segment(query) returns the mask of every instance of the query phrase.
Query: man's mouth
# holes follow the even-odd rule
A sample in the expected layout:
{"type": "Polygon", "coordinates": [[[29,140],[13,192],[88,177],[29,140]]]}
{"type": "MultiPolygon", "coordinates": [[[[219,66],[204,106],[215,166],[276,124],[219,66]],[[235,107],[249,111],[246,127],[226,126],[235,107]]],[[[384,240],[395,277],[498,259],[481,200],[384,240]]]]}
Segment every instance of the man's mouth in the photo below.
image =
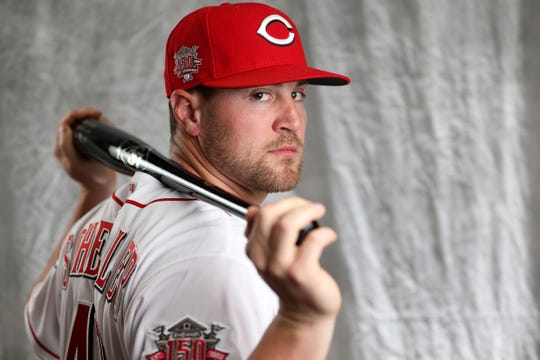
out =
{"type": "Polygon", "coordinates": [[[270,153],[278,155],[292,156],[297,154],[298,150],[296,146],[292,145],[285,145],[284,146],[280,146],[280,147],[269,151],[270,153]]]}

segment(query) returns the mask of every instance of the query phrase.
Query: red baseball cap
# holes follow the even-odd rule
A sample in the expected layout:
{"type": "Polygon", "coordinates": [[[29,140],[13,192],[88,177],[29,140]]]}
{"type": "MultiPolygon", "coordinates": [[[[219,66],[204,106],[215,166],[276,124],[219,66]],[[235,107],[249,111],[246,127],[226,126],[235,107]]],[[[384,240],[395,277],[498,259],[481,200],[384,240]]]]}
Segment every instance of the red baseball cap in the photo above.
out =
{"type": "Polygon", "coordinates": [[[167,41],[164,77],[167,97],[177,88],[188,89],[200,85],[216,88],[234,88],[249,87],[304,80],[311,84],[322,85],[346,85],[351,81],[348,77],[308,66],[298,30],[290,18],[281,11],[267,5],[258,3],[224,3],[220,5],[200,8],[184,17],[171,32],[167,41]]]}

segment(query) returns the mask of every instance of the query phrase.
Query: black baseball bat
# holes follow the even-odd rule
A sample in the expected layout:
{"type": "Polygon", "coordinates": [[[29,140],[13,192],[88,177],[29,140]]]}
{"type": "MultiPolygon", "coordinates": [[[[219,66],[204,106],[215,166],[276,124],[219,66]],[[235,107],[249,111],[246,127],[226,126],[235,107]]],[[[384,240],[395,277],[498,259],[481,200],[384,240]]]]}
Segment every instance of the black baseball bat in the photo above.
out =
{"type": "MultiPolygon", "coordinates": [[[[181,168],[154,148],[136,137],[115,127],[95,119],[88,118],[77,122],[73,126],[73,138],[76,149],[82,154],[95,159],[119,172],[130,175],[138,171],[146,173],[154,177],[167,187],[189,194],[218,207],[239,217],[245,218],[249,204],[233,195],[197,177],[181,168]]],[[[318,227],[318,223],[314,221],[301,230],[297,242],[297,246],[301,243],[309,231],[318,227]]]]}

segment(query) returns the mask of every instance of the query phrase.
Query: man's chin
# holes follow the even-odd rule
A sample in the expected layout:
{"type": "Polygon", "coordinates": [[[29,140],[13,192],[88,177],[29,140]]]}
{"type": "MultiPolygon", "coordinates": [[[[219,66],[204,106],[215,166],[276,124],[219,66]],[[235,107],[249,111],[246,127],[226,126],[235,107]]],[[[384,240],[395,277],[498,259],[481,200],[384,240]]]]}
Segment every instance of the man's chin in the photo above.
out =
{"type": "Polygon", "coordinates": [[[273,171],[267,176],[263,176],[259,178],[259,183],[265,192],[272,193],[280,192],[284,192],[292,190],[296,187],[299,182],[301,173],[300,169],[296,170],[289,169],[285,171],[273,171]]]}

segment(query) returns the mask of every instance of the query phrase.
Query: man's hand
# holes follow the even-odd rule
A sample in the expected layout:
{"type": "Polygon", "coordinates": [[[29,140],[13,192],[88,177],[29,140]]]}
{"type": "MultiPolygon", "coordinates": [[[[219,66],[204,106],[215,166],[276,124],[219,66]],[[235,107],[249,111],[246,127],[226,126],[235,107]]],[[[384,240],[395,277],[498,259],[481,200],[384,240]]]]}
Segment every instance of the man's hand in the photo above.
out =
{"type": "Polygon", "coordinates": [[[91,194],[102,199],[111,194],[116,185],[116,172],[112,169],[92,159],[87,159],[77,152],[74,146],[73,139],[73,135],[71,126],[76,122],[85,118],[94,118],[104,122],[110,123],[107,119],[102,116],[101,111],[89,107],[71,111],[59,122],[56,140],[54,147],[54,154],[64,169],[66,173],[80,185],[81,192],[91,194]]]}
{"type": "Polygon", "coordinates": [[[295,245],[300,230],[312,221],[320,219],[325,213],[324,205],[293,197],[277,201],[259,208],[254,206],[249,208],[247,215],[248,225],[246,229],[248,240],[246,251],[262,277],[280,298],[280,308],[279,313],[251,358],[308,358],[312,359],[325,357],[331,340],[335,323],[342,301],[339,288],[333,277],[320,266],[320,258],[324,248],[335,241],[338,235],[328,227],[317,228],[309,232],[300,246],[295,245]]]}

